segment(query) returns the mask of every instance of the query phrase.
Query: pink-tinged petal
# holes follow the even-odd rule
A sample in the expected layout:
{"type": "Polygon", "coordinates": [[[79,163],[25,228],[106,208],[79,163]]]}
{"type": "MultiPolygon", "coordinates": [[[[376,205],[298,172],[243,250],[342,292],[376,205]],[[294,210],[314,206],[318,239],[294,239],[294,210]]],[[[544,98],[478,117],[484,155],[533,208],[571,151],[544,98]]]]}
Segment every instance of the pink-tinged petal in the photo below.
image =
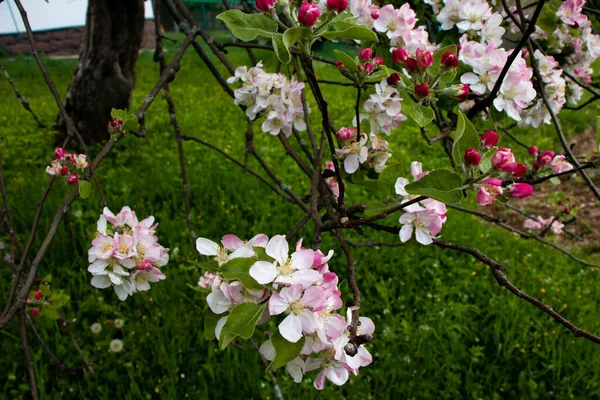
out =
{"type": "Polygon", "coordinates": [[[432,237],[431,236],[428,231],[426,231],[420,228],[416,228],[416,241],[424,245],[428,245],[432,243],[433,243],[432,237]]]}
{"type": "Polygon", "coordinates": [[[92,286],[97,288],[99,289],[103,289],[108,287],[111,286],[111,282],[109,277],[106,275],[94,275],[91,281],[92,286]]]}
{"type": "Polygon", "coordinates": [[[333,383],[338,386],[340,386],[347,382],[349,375],[348,370],[343,367],[335,367],[331,366],[326,369],[326,374],[328,379],[333,383]]]}
{"type": "MultiPolygon", "coordinates": [[[[342,335],[347,328],[346,322],[344,318],[337,314],[335,314],[330,316],[325,326],[327,334],[330,338],[338,337],[342,335]]],[[[358,328],[362,328],[362,324],[361,326],[358,328]]]]}
{"type": "Polygon", "coordinates": [[[400,216],[399,221],[400,223],[404,225],[406,224],[410,224],[416,219],[416,215],[412,212],[405,212],[400,216]]]}
{"type": "Polygon", "coordinates": [[[269,309],[269,314],[272,316],[281,314],[286,311],[289,307],[291,302],[283,297],[278,293],[273,293],[270,298],[268,307],[269,309]]]}
{"type": "Polygon", "coordinates": [[[325,302],[326,298],[325,294],[321,288],[315,286],[311,286],[306,289],[300,301],[302,305],[310,307],[319,307],[325,302]]]}
{"type": "Polygon", "coordinates": [[[265,248],[267,244],[269,239],[268,238],[265,234],[258,234],[248,241],[248,244],[254,247],[260,247],[265,248]]]}
{"type": "Polygon", "coordinates": [[[297,271],[292,275],[294,278],[297,284],[301,285],[303,288],[307,288],[313,284],[321,279],[322,275],[317,271],[312,269],[303,270],[297,271]]]}
{"type": "Polygon", "coordinates": [[[373,322],[370,318],[366,317],[361,317],[359,318],[360,324],[358,331],[359,331],[361,335],[371,335],[373,334],[375,330],[375,326],[373,322]]]}
{"type": "Polygon", "coordinates": [[[318,390],[323,390],[324,388],[326,372],[327,371],[323,370],[317,376],[314,382],[314,387],[318,390]]]}
{"type": "Polygon", "coordinates": [[[103,214],[102,214],[106,220],[112,224],[115,224],[117,221],[115,215],[106,207],[104,207],[103,212],[103,214]]]}
{"type": "Polygon", "coordinates": [[[196,242],[196,248],[199,253],[203,255],[214,256],[216,256],[219,245],[216,243],[208,239],[204,238],[199,238],[196,242]]]}
{"type": "Polygon", "coordinates": [[[305,309],[297,315],[301,322],[302,330],[309,334],[314,333],[319,326],[318,321],[313,312],[307,309],[305,309]]]}
{"type": "Polygon", "coordinates": [[[231,301],[225,297],[225,295],[220,291],[214,291],[209,294],[206,299],[208,305],[212,312],[216,314],[221,314],[227,311],[231,305],[231,301]]]}
{"type": "Polygon", "coordinates": [[[229,259],[242,258],[252,258],[255,254],[253,250],[247,247],[240,247],[234,251],[229,255],[229,259]]]}
{"type": "Polygon", "coordinates": [[[277,269],[274,264],[269,262],[263,261],[257,261],[249,270],[250,276],[255,279],[258,283],[262,284],[266,284],[272,282],[277,277],[278,273],[277,269]]]}
{"type": "Polygon", "coordinates": [[[215,328],[215,337],[219,339],[220,339],[221,334],[222,330],[227,321],[228,316],[224,316],[218,320],[216,325],[215,328]]]}
{"type": "Polygon", "coordinates": [[[372,356],[365,347],[361,345],[358,350],[358,352],[356,356],[359,360],[360,362],[360,366],[363,367],[370,365],[372,362],[372,356]]]}
{"type": "Polygon", "coordinates": [[[412,224],[405,224],[407,225],[403,225],[401,229],[399,234],[401,242],[407,242],[412,236],[413,231],[413,227],[412,224]]]}
{"type": "Polygon", "coordinates": [[[107,223],[107,222],[106,218],[102,215],[101,215],[97,222],[97,231],[98,231],[104,234],[106,233],[107,223]]]}
{"type": "Polygon", "coordinates": [[[278,327],[281,335],[288,341],[294,343],[298,342],[302,337],[302,323],[300,318],[294,314],[290,314],[280,323],[278,327]]]}
{"type": "Polygon", "coordinates": [[[359,159],[358,155],[353,154],[349,156],[344,160],[344,167],[345,171],[349,174],[351,174],[357,171],[360,165],[359,163],[359,159]]]}
{"type": "Polygon", "coordinates": [[[303,367],[304,373],[307,373],[315,370],[320,368],[322,364],[323,360],[322,358],[308,358],[305,360],[304,369],[303,367]]]}
{"type": "Polygon", "coordinates": [[[291,256],[292,264],[293,269],[306,269],[311,268],[313,263],[315,254],[313,250],[308,249],[294,252],[291,256]]]}
{"type": "Polygon", "coordinates": [[[228,286],[227,290],[224,294],[231,302],[235,303],[239,303],[243,302],[244,298],[244,288],[240,281],[236,281],[232,283],[228,286]]]}
{"type": "Polygon", "coordinates": [[[273,258],[281,264],[285,263],[287,261],[289,252],[289,246],[286,240],[285,236],[280,235],[276,235],[270,239],[266,247],[266,254],[273,258]]]}
{"type": "Polygon", "coordinates": [[[232,234],[228,234],[224,236],[223,237],[221,241],[221,242],[225,248],[231,251],[234,251],[243,246],[244,246],[244,242],[238,237],[232,234]]]}
{"type": "Polygon", "coordinates": [[[442,227],[442,218],[438,215],[434,213],[429,214],[422,214],[420,218],[422,223],[425,227],[431,234],[435,236],[441,231],[442,227]]]}
{"type": "Polygon", "coordinates": [[[259,352],[265,359],[269,361],[273,361],[274,360],[276,355],[276,351],[273,344],[271,340],[269,339],[264,342],[259,348],[259,352]]]}
{"type": "Polygon", "coordinates": [[[395,190],[396,194],[403,196],[407,196],[410,194],[405,190],[405,186],[409,184],[409,183],[408,179],[401,177],[396,180],[395,186],[395,190]]]}

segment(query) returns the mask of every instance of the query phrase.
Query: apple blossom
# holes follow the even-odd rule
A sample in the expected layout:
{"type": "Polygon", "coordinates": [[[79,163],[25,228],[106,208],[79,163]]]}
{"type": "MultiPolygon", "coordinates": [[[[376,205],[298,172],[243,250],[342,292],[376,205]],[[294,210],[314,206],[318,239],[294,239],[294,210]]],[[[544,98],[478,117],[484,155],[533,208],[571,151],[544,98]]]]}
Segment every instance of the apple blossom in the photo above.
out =
{"type": "Polygon", "coordinates": [[[310,3],[305,1],[300,5],[298,12],[298,21],[303,25],[309,27],[313,26],[316,22],[320,16],[320,11],[318,7],[310,3]]]}
{"type": "Polygon", "coordinates": [[[477,202],[481,205],[487,206],[491,206],[495,201],[497,196],[505,194],[502,187],[502,180],[495,178],[488,178],[482,183],[477,194],[477,202]]]}
{"type": "Polygon", "coordinates": [[[565,156],[563,155],[556,155],[553,159],[550,165],[554,173],[556,174],[572,170],[574,168],[573,167],[569,162],[565,161],[565,156]]]}

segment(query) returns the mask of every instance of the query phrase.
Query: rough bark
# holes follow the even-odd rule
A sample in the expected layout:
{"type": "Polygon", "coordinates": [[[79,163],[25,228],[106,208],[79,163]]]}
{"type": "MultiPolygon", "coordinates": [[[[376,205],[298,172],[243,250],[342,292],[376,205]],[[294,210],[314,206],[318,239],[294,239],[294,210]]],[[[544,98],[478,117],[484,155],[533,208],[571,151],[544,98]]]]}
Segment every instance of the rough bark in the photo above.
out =
{"type": "MultiPolygon", "coordinates": [[[[144,0],[89,0],[86,21],[86,28],[78,64],[65,99],[65,107],[86,142],[108,140],[107,124],[110,119],[111,108],[125,109],[129,107],[135,82],[135,66],[142,41],[144,21],[144,0]]],[[[63,122],[59,116],[56,123],[63,136],[65,131],[63,122]]]]}

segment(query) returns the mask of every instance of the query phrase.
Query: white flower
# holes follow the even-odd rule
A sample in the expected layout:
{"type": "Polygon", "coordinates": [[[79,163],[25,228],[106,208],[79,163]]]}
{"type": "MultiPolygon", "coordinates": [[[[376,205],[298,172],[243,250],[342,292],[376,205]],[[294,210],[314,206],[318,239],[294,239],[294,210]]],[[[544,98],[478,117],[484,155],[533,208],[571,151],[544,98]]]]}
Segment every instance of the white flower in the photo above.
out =
{"type": "Polygon", "coordinates": [[[119,339],[114,339],[110,342],[109,347],[110,351],[111,351],[115,353],[121,352],[124,346],[123,341],[119,339]]]}
{"type": "Polygon", "coordinates": [[[116,319],[115,318],[114,324],[117,329],[121,329],[124,325],[124,320],[120,318],[116,319]]]}
{"type": "Polygon", "coordinates": [[[102,326],[101,324],[96,322],[97,323],[92,324],[90,328],[90,330],[93,332],[91,333],[97,334],[101,332],[102,330],[102,326]]]}

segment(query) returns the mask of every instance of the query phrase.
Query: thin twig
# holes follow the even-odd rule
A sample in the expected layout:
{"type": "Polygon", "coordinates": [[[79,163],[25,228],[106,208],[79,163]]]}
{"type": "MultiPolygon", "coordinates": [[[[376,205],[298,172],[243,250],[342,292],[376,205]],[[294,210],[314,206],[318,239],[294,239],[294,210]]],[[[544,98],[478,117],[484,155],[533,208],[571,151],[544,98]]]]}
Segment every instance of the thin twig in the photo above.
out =
{"type": "Polygon", "coordinates": [[[0,67],[12,88],[16,96],[21,103],[24,109],[32,115],[36,122],[39,128],[44,128],[46,127],[32,110],[30,104],[26,98],[22,96],[18,89],[16,85],[8,73],[8,72],[2,64],[0,64],[0,67]]]}

